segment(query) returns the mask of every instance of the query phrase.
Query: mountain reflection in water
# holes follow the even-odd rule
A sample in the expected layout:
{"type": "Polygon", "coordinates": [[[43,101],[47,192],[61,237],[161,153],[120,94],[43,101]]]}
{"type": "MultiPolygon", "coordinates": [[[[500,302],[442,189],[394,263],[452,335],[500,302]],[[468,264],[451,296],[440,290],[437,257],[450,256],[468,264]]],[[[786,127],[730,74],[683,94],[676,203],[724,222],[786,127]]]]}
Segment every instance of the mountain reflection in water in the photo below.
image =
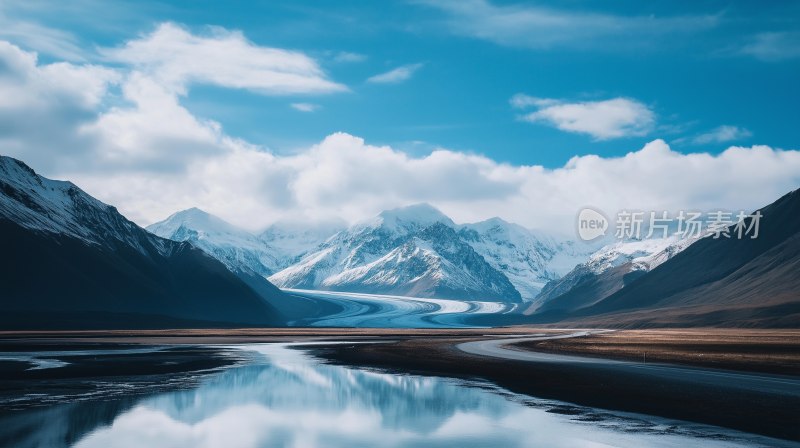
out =
{"type": "Polygon", "coordinates": [[[236,347],[253,352],[253,361],[247,365],[232,367],[203,381],[198,387],[137,399],[63,404],[44,409],[25,411],[0,420],[5,441],[13,440],[16,447],[45,447],[74,446],[84,448],[161,447],[315,447],[394,446],[403,447],[536,446],[559,447],[600,446],[662,447],[675,446],[750,446],[775,442],[711,427],[658,421],[641,416],[622,417],[591,409],[575,408],[567,415],[547,411],[563,405],[518,396],[452,379],[381,373],[323,364],[288,344],[253,344],[236,347]]]}

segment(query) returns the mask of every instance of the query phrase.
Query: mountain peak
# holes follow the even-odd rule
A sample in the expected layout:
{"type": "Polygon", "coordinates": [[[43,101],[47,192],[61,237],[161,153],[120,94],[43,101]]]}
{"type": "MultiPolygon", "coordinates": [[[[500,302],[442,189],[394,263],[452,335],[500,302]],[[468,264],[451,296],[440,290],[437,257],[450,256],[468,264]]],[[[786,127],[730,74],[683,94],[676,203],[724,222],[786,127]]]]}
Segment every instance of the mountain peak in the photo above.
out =
{"type": "Polygon", "coordinates": [[[442,223],[451,227],[455,225],[451,219],[434,207],[427,203],[418,203],[381,212],[378,216],[380,225],[393,228],[414,226],[425,227],[435,223],[442,223]]]}
{"type": "Polygon", "coordinates": [[[27,172],[28,175],[33,176],[37,175],[33,169],[23,162],[17,159],[8,156],[4,156],[0,155],[0,166],[7,172],[11,170],[27,172]]]}
{"type": "Polygon", "coordinates": [[[40,188],[44,187],[44,183],[48,182],[55,186],[56,184],[65,188],[74,187],[73,183],[47,179],[40,176],[29,166],[20,160],[7,156],[0,156],[0,175],[6,183],[14,184],[19,186],[24,185],[30,186],[34,188],[40,188]]]}
{"type": "Polygon", "coordinates": [[[222,221],[221,219],[203,210],[196,207],[191,208],[179,211],[169,216],[166,220],[179,220],[183,222],[188,222],[201,224],[202,223],[207,223],[215,221],[222,221]]]}
{"type": "Polygon", "coordinates": [[[148,226],[147,230],[161,237],[175,241],[188,242],[221,261],[234,272],[244,272],[262,276],[272,274],[278,263],[267,244],[254,235],[198,208],[194,207],[173,214],[163,221],[148,226]]]}
{"type": "Polygon", "coordinates": [[[244,236],[247,232],[238,228],[224,220],[218,217],[196,207],[187,209],[174,213],[164,220],[153,224],[147,227],[149,231],[163,237],[172,238],[179,229],[186,228],[207,234],[228,234],[244,236]]]}
{"type": "Polygon", "coordinates": [[[170,217],[180,217],[184,218],[193,217],[198,217],[206,219],[209,217],[214,216],[209,213],[199,208],[195,207],[192,207],[187,209],[179,211],[171,215],[170,217]]]}
{"type": "Polygon", "coordinates": [[[511,223],[501,218],[497,217],[493,217],[479,222],[469,224],[465,224],[464,226],[475,230],[480,232],[484,232],[488,230],[497,228],[505,230],[512,229],[524,229],[523,227],[513,223],[511,223]]]}

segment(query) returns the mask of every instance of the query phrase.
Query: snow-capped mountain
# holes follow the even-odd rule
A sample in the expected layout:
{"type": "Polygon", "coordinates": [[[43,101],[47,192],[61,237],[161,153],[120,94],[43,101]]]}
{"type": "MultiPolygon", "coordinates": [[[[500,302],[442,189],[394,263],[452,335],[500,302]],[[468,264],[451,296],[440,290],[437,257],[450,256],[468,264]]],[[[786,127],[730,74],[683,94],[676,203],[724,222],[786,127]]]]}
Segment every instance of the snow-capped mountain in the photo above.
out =
{"type": "Polygon", "coordinates": [[[337,234],[297,263],[270,277],[271,281],[282,287],[380,293],[430,297],[482,299],[517,302],[521,297],[509,280],[492,266],[460,237],[452,220],[426,203],[383,212],[375,218],[355,225],[337,234]]]}
{"type": "Polygon", "coordinates": [[[176,241],[187,241],[222,262],[234,272],[244,272],[266,277],[297,262],[302,256],[318,246],[344,226],[337,223],[313,224],[281,222],[272,225],[260,235],[256,235],[235,226],[218,217],[197,208],[192,208],[178,212],[159,222],[148,226],[147,230],[161,237],[176,241]]]}
{"type": "Polygon", "coordinates": [[[266,277],[275,272],[280,267],[280,262],[268,245],[256,236],[236,227],[221,219],[197,208],[192,208],[173,214],[163,221],[147,226],[147,230],[161,237],[176,241],[187,241],[222,262],[230,269],[235,272],[242,271],[249,272],[266,277]]]}
{"type": "Polygon", "coordinates": [[[334,221],[317,223],[293,221],[280,221],[271,225],[257,237],[269,247],[269,252],[277,260],[276,271],[287,267],[297,262],[310,251],[315,249],[335,234],[347,227],[344,221],[334,221]]]}
{"type": "Polygon", "coordinates": [[[681,238],[676,235],[665,238],[657,238],[616,242],[605,246],[589,256],[585,262],[579,264],[564,276],[548,283],[536,298],[527,312],[542,312],[554,310],[573,310],[591,305],[614,293],[643,274],[650,271],[671,258],[696,241],[696,238],[681,238]]]}
{"type": "Polygon", "coordinates": [[[196,209],[176,213],[166,220],[148,227],[150,231],[170,239],[190,242],[221,261],[235,272],[248,272],[267,277],[279,287],[442,297],[507,299],[512,301],[533,299],[547,282],[562,276],[591,253],[589,247],[569,241],[560,241],[497,218],[473,224],[457,225],[448,217],[427,203],[382,212],[373,218],[343,229],[340,223],[319,225],[285,222],[274,224],[257,237],[218,218],[196,209]]]}
{"type": "Polygon", "coordinates": [[[509,223],[499,218],[492,218],[482,222],[458,226],[458,232],[462,239],[472,246],[492,267],[506,275],[525,300],[534,299],[547,282],[561,277],[583,260],[592,252],[589,246],[577,244],[571,241],[560,241],[546,235],[540,234],[513,223],[509,223]]]}
{"type": "Polygon", "coordinates": [[[216,260],[190,244],[171,241],[151,234],[119,214],[116,209],[97,200],[69,182],[51,180],[38,175],[25,164],[12,158],[0,156],[0,247],[7,262],[0,273],[3,293],[0,297],[0,328],[116,328],[213,325],[261,325],[279,323],[277,313],[269,301],[284,297],[262,277],[263,292],[258,293],[216,260]]]}

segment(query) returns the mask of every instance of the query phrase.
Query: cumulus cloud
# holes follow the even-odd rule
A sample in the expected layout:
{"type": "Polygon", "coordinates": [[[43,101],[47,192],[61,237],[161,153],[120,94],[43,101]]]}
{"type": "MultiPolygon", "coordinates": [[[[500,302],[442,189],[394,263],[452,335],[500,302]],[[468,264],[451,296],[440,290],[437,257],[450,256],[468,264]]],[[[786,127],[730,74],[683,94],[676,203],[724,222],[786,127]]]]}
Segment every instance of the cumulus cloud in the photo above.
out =
{"type": "Polygon", "coordinates": [[[437,150],[424,157],[412,157],[391,147],[366,144],[363,139],[345,133],[335,133],[300,153],[288,156],[277,156],[257,147],[232,144],[220,149],[219,153],[193,159],[181,173],[152,170],[145,174],[141,170],[117,172],[113,175],[97,171],[64,173],[60,176],[74,179],[84,188],[106,201],[118,205],[123,212],[143,223],[149,223],[163,218],[177,210],[197,206],[245,227],[260,228],[276,220],[301,218],[324,221],[340,218],[353,221],[368,217],[384,209],[421,201],[427,201],[440,204],[502,199],[519,190],[520,184],[511,167],[500,165],[488,158],[445,150],[437,150]]]}
{"type": "Polygon", "coordinates": [[[411,78],[423,65],[422,63],[415,63],[398,67],[387,72],[373,76],[367,79],[367,82],[388,84],[401,83],[411,78]]]}
{"type": "Polygon", "coordinates": [[[195,83],[213,84],[225,87],[247,89],[258,93],[277,94],[325,93],[348,90],[345,86],[329,80],[316,61],[303,53],[275,48],[259,46],[247,40],[241,32],[215,27],[205,36],[194,35],[182,27],[172,23],[162,23],[151,33],[129,41],[120,47],[101,49],[101,54],[111,61],[120,62],[134,66],[138,70],[157,80],[162,85],[183,94],[188,84],[195,83]]]}
{"type": "Polygon", "coordinates": [[[347,88],[328,79],[314,60],[302,53],[257,46],[247,41],[241,33],[215,28],[206,36],[193,35],[179,25],[164,23],[151,33],[129,41],[120,47],[100,50],[104,57],[115,64],[113,68],[97,65],[68,63],[38,64],[37,55],[0,40],[0,140],[4,151],[15,154],[45,170],[57,167],[65,169],[74,164],[110,172],[120,169],[152,169],[169,172],[185,170],[196,157],[205,157],[248,144],[224,134],[218,122],[194,116],[180,104],[180,98],[193,83],[201,83],[252,90],[260,94],[301,94],[326,93],[347,88]],[[51,155],[41,148],[52,148],[51,155]]]}
{"type": "Polygon", "coordinates": [[[752,136],[752,132],[745,128],[728,125],[723,125],[696,136],[692,140],[693,143],[698,144],[723,143],[744,139],[752,136]]]}
{"type": "Polygon", "coordinates": [[[39,66],[37,54],[24,51],[6,41],[0,41],[0,60],[4,61],[0,69],[0,75],[5,82],[1,83],[0,107],[6,108],[17,107],[46,107],[60,101],[73,103],[79,108],[93,108],[103,99],[109,84],[119,81],[119,74],[114,70],[95,65],[78,65],[62,62],[39,66]]]}
{"type": "Polygon", "coordinates": [[[622,157],[576,156],[562,167],[554,170],[531,170],[522,189],[520,207],[527,201],[548,216],[543,222],[567,222],[579,207],[589,205],[613,214],[622,209],[675,211],[683,209],[692,209],[708,211],[722,208],[751,210],[767,204],[800,185],[800,173],[794,172],[800,165],[800,152],[777,150],[766,146],[732,147],[716,155],[706,153],[684,154],[673,151],[663,140],[656,140],[622,157]]]}
{"type": "MultiPolygon", "coordinates": [[[[660,139],[622,157],[580,156],[556,169],[500,163],[487,157],[440,148],[418,157],[389,146],[376,146],[348,133],[334,133],[316,144],[284,156],[228,135],[218,123],[194,115],[179,103],[181,98],[164,79],[138,70],[122,72],[92,65],[39,64],[34,55],[6,43],[0,46],[0,152],[25,160],[46,176],[71,180],[144,226],[175,212],[195,205],[253,231],[281,219],[323,221],[341,217],[354,223],[388,208],[424,201],[438,207],[461,223],[496,216],[531,227],[569,234],[577,211],[588,204],[610,213],[620,209],[752,209],[770,202],[800,184],[800,152],[759,146],[733,147],[719,154],[678,154],[660,139]]],[[[520,107],[554,107],[563,103],[519,97],[520,107]]]]}
{"type": "Polygon", "coordinates": [[[523,120],[534,123],[545,123],[564,131],[587,134],[598,140],[603,140],[622,137],[647,135],[652,129],[655,123],[655,113],[646,105],[636,100],[625,98],[616,98],[600,101],[566,102],[561,100],[533,97],[522,94],[516,94],[510,101],[513,107],[522,109],[533,107],[538,109],[519,117],[523,120]]]}
{"type": "Polygon", "coordinates": [[[296,110],[302,112],[313,112],[319,109],[322,107],[316,104],[308,103],[291,103],[290,106],[291,107],[296,110]]]}
{"type": "Polygon", "coordinates": [[[509,46],[542,49],[562,47],[622,48],[645,44],[653,40],[676,32],[685,33],[694,32],[711,28],[718,24],[719,18],[715,15],[678,16],[671,17],[639,16],[628,16],[568,10],[542,6],[517,4],[497,5],[485,0],[420,0],[417,2],[440,10],[446,15],[445,26],[453,33],[509,46]]]}
{"type": "Polygon", "coordinates": [[[496,215],[513,222],[557,233],[570,233],[576,212],[587,204],[612,214],[621,209],[676,211],[682,209],[716,210],[721,208],[751,210],[768,203],[800,184],[800,151],[782,151],[763,146],[731,148],[718,155],[703,153],[685,155],[673,151],[660,139],[622,157],[606,158],[591,155],[576,157],[560,168],[505,165],[484,157],[441,149],[423,157],[413,157],[390,147],[369,145],[359,138],[339,132],[295,156],[277,156],[256,148],[236,147],[218,155],[196,160],[183,174],[129,172],[113,176],[103,173],[71,173],[67,176],[144,224],[163,218],[175,211],[197,205],[230,221],[255,230],[281,218],[320,220],[343,218],[353,223],[389,208],[424,201],[436,205],[459,222],[477,221],[496,215]]]}
{"type": "Polygon", "coordinates": [[[62,62],[42,65],[38,63],[37,55],[23,50],[5,41],[0,41],[0,151],[19,155],[31,163],[46,169],[78,163],[95,144],[91,137],[77,132],[80,127],[93,121],[112,88],[120,82],[121,74],[109,68],[88,64],[78,65],[62,62]]]}
{"type": "Polygon", "coordinates": [[[162,171],[180,171],[194,158],[209,156],[223,152],[236,145],[235,140],[223,134],[220,125],[214,121],[197,118],[180,104],[176,95],[153,79],[134,71],[126,79],[122,87],[122,95],[128,104],[110,108],[100,113],[94,122],[85,124],[77,130],[79,135],[91,137],[98,142],[92,161],[94,165],[108,169],[118,169],[144,168],[162,171]]]}

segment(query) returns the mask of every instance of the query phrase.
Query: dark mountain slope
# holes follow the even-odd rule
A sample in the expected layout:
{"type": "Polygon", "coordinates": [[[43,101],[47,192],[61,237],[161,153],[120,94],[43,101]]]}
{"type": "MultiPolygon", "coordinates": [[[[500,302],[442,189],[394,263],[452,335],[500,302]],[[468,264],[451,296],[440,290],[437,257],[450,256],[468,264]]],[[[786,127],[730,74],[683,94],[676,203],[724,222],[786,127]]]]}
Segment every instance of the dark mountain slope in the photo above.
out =
{"type": "Polygon", "coordinates": [[[127,220],[113,208],[96,200],[69,182],[53,181],[39,176],[22,162],[6,157],[0,157],[0,251],[2,258],[0,305],[0,329],[104,328],[144,328],[200,326],[274,325],[282,323],[280,317],[268,300],[281,300],[280,292],[274,291],[271,297],[260,296],[218,261],[187,243],[178,243],[154,236],[127,220]]]}
{"type": "Polygon", "coordinates": [[[763,209],[758,238],[705,238],[698,241],[679,254],[605,299],[570,316],[569,320],[602,322],[606,324],[651,326],[660,325],[690,326],[705,325],[768,326],[800,326],[800,227],[800,191],[795,190],[763,209]]]}

